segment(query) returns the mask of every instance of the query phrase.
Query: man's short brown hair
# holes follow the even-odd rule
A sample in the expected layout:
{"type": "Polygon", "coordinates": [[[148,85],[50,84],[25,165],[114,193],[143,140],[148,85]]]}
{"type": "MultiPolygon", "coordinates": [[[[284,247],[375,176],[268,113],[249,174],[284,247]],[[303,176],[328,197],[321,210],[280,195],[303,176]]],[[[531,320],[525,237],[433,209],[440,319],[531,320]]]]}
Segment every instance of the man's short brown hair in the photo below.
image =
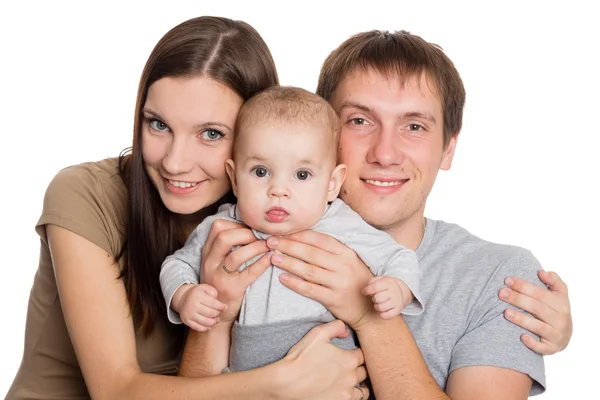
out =
{"type": "Polygon", "coordinates": [[[323,65],[320,74],[316,92],[329,102],[332,96],[344,78],[357,69],[368,71],[373,70],[387,77],[398,77],[402,83],[413,77],[420,78],[423,73],[427,74],[428,80],[441,102],[443,111],[444,148],[448,144],[451,138],[460,132],[462,125],[462,118],[466,96],[464,86],[459,74],[452,62],[438,45],[425,41],[420,37],[405,31],[385,31],[374,30],[354,35],[344,42],[328,56],[323,65]]]}

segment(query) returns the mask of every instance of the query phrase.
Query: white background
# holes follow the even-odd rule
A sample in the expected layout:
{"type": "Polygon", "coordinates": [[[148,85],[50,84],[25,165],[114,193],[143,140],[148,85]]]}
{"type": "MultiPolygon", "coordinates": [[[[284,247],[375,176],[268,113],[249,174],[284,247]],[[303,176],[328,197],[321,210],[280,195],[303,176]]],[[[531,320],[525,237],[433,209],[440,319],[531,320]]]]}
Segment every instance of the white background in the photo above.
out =
{"type": "Polygon", "coordinates": [[[191,17],[210,14],[246,20],[260,32],[272,50],[283,83],[315,90],[319,68],[328,53],[354,32],[372,29],[406,29],[442,46],[455,63],[466,84],[467,100],[464,123],[452,171],[441,173],[428,203],[427,216],[459,223],[477,235],[492,241],[515,244],[531,249],[546,269],[557,271],[569,284],[575,330],[570,346],[565,352],[546,358],[548,389],[542,400],[599,398],[591,395],[600,355],[598,344],[598,289],[599,208],[597,155],[599,146],[600,80],[598,13],[584,2],[520,1],[464,5],[460,2],[370,1],[355,2],[283,2],[271,5],[257,1],[239,2],[215,1],[115,3],[20,2],[0,5],[0,171],[4,176],[0,199],[0,251],[3,267],[0,294],[2,317],[0,328],[0,395],[5,395],[20,361],[28,295],[37,266],[39,242],[34,230],[47,184],[59,169],[72,164],[114,156],[131,143],[134,105],[139,75],[153,46],[168,29],[191,17]]]}

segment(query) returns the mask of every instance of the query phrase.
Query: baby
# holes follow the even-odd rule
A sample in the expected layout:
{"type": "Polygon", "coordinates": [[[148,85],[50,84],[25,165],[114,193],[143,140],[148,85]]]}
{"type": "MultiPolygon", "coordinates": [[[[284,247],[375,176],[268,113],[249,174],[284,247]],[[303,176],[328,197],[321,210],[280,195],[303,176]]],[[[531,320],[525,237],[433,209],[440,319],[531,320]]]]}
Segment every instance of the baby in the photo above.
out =
{"type": "MultiPolygon", "coordinates": [[[[239,113],[232,161],[227,159],[226,168],[239,203],[222,205],[217,214],[207,218],[196,228],[182,248],[166,259],[162,266],[160,281],[167,306],[169,320],[173,323],[185,323],[203,332],[209,328],[196,322],[203,318],[180,319],[179,314],[202,316],[206,306],[186,300],[192,296],[182,296],[184,291],[198,289],[201,251],[214,220],[220,218],[242,223],[252,228],[257,239],[265,239],[270,235],[283,236],[309,229],[325,233],[350,247],[372,271],[386,295],[374,297],[383,304],[381,318],[392,318],[401,313],[415,315],[424,311],[419,296],[419,269],[415,253],[395,242],[389,235],[370,226],[337,196],[346,174],[346,165],[336,163],[340,123],[337,114],[324,99],[303,89],[291,87],[273,87],[258,94],[245,103],[239,113]],[[174,304],[173,299],[176,294],[181,304],[174,304]]],[[[233,328],[229,371],[253,369],[277,361],[314,326],[335,319],[320,303],[289,290],[279,280],[280,268],[271,265],[246,291],[238,319],[233,328]]],[[[344,339],[335,339],[334,343],[345,349],[356,348],[352,335],[344,339]]]]}

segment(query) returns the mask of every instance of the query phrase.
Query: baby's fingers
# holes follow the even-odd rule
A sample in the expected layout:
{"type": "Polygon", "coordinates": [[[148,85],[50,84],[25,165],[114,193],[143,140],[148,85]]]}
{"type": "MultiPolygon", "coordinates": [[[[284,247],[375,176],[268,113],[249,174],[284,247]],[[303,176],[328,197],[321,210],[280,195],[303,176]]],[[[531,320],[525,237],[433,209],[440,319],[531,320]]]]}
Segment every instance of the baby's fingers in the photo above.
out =
{"type": "Polygon", "coordinates": [[[221,311],[225,311],[227,309],[227,305],[223,303],[215,298],[210,297],[206,296],[207,297],[202,298],[200,302],[202,306],[221,312],[221,311]]]}
{"type": "Polygon", "coordinates": [[[181,316],[183,323],[190,328],[199,332],[205,332],[209,330],[214,325],[220,321],[218,317],[213,318],[204,316],[199,314],[194,314],[189,316],[181,316]]]}
{"type": "Polygon", "coordinates": [[[368,284],[364,287],[362,291],[363,295],[373,295],[376,293],[384,291],[389,289],[389,281],[381,278],[384,277],[376,277],[371,279],[368,284]]]}
{"type": "Polygon", "coordinates": [[[377,304],[379,303],[383,303],[391,299],[391,294],[389,290],[383,290],[385,291],[375,293],[372,297],[372,299],[373,303],[377,304]]]}

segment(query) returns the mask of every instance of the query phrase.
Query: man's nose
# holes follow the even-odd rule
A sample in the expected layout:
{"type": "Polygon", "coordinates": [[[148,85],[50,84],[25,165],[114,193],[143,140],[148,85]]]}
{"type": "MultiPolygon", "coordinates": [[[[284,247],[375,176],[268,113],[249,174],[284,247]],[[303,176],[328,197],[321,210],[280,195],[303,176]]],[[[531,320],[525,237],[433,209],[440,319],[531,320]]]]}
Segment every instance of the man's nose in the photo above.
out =
{"type": "Polygon", "coordinates": [[[391,126],[382,126],[376,134],[372,136],[371,148],[367,155],[367,161],[370,163],[375,163],[384,167],[394,165],[401,165],[404,160],[404,153],[402,149],[401,139],[398,132],[391,126]]]}

